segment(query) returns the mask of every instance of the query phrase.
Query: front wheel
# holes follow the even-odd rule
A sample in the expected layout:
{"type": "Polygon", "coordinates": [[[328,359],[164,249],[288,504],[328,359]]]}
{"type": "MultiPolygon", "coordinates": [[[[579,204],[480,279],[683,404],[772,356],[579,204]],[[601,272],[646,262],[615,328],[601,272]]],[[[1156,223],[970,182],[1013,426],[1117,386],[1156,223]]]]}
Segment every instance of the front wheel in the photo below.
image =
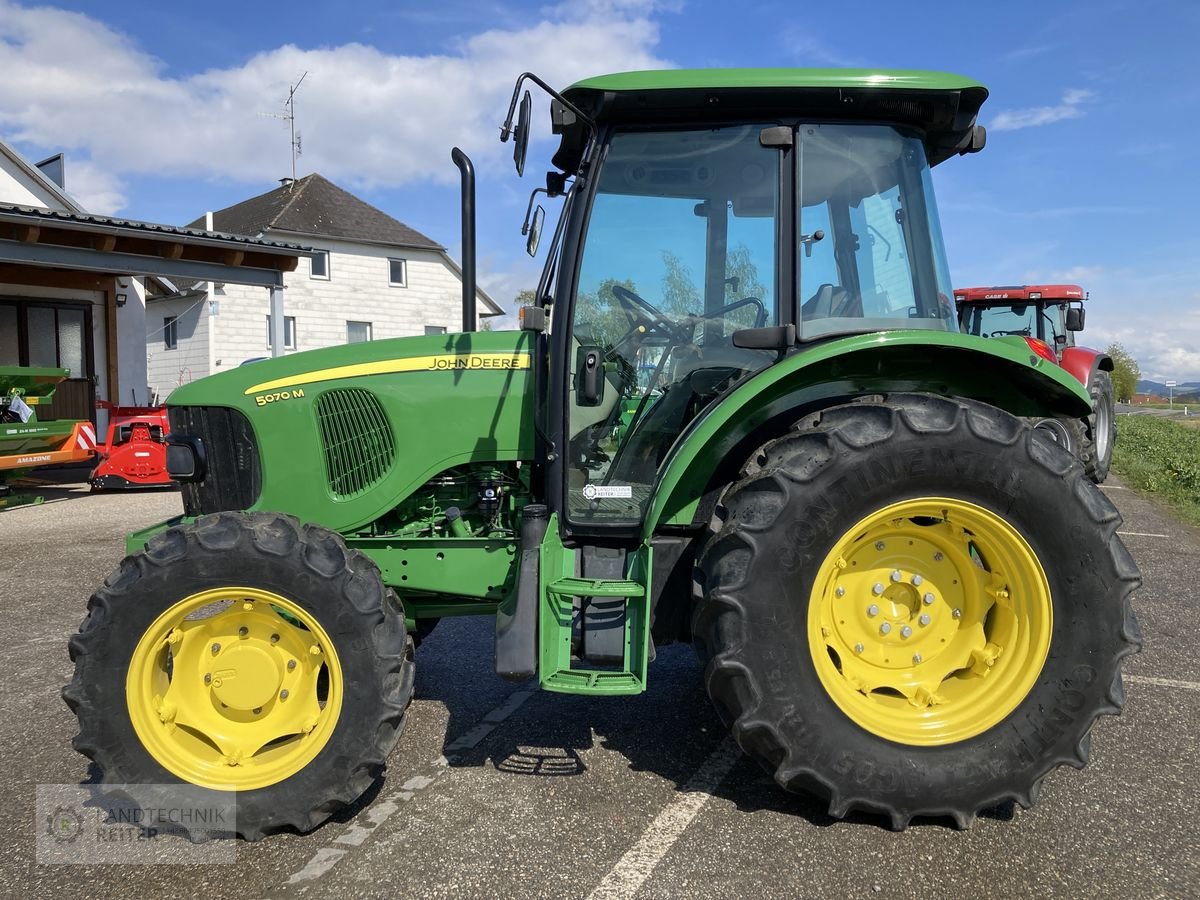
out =
{"type": "Polygon", "coordinates": [[[1092,401],[1092,413],[1087,420],[1087,434],[1082,447],[1088,476],[1097,484],[1104,482],[1110,470],[1116,435],[1115,407],[1114,390],[1110,373],[1102,370],[1096,370],[1092,375],[1088,386],[1092,401]]]}
{"type": "MultiPolygon", "coordinates": [[[[398,739],[412,691],[411,645],[399,604],[367,557],[349,550],[338,535],[279,514],[220,513],[159,535],[140,553],[127,558],[90,600],[88,616],[69,646],[76,674],[62,694],[80,722],[74,746],[97,763],[105,784],[147,809],[171,807],[179,795],[235,809],[235,831],[250,840],[289,827],[305,832],[359,797],[382,772],[387,754],[398,739]]],[[[188,825],[193,838],[222,833],[188,825]]]]}
{"type": "Polygon", "coordinates": [[[699,599],[693,625],[710,696],[740,744],[788,790],[813,792],[828,799],[830,813],[839,818],[855,808],[884,813],[898,829],[915,816],[947,815],[965,828],[979,810],[1009,799],[1030,806],[1045,775],[1059,764],[1084,765],[1089,728],[1099,714],[1119,712],[1124,701],[1119,660],[1141,645],[1128,597],[1139,582],[1139,572],[1115,533],[1121,517],[1070,456],[1012,416],[979,403],[924,396],[900,395],[826,410],[799,423],[797,430],[762,447],[721,501],[709,541],[698,560],[699,599]]]}

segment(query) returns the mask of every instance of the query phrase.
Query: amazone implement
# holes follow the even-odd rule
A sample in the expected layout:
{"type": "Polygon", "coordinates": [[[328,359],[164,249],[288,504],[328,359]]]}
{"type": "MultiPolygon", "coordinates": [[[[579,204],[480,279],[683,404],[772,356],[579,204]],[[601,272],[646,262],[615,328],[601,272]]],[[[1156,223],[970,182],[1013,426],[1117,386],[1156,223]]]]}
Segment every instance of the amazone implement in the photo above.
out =
{"type": "Polygon", "coordinates": [[[168,471],[183,485],[183,515],[128,537],[128,555],[95,594],[71,650],[76,673],[63,695],[80,722],[75,747],[96,762],[104,781],[147,805],[169,805],[176,783],[237,798],[237,831],[248,840],[282,828],[310,829],[359,797],[383,772],[413,696],[413,645],[444,616],[493,616],[497,674],[554,691],[614,698],[654,689],[654,644],[686,640],[698,651],[708,694],[739,745],[786,790],[816,793],[835,817],[865,809],[902,828],[915,816],[945,816],[965,828],[980,810],[1010,799],[1029,807],[1044,777],[1060,764],[1084,765],[1092,722],[1122,708],[1121,659],[1141,645],[1129,600],[1140,575],[1117,535],[1120,517],[1077,461],[1029,421],[1088,417],[1091,397],[1077,379],[1027,346],[960,333],[934,203],[931,168],[985,145],[976,117],[988,92],[970,79],[931,72],[772,69],[633,73],[595,77],[558,92],[528,73],[519,78],[501,134],[525,171],[535,87],[546,92],[557,151],[525,219],[528,252],[538,254],[548,205],[557,210],[534,303],[522,310],[519,331],[475,331],[473,166],[458,149],[451,153],[463,176],[464,332],[355,344],[277,358],[187,384],[169,397],[168,471]]]}

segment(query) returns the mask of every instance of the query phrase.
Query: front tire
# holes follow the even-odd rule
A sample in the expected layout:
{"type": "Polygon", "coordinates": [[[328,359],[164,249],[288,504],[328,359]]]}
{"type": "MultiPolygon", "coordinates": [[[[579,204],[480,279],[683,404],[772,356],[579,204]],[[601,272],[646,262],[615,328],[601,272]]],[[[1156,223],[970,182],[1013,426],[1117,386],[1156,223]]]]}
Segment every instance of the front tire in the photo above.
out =
{"type": "Polygon", "coordinates": [[[1087,420],[1087,434],[1082,443],[1082,448],[1088,477],[1096,484],[1103,483],[1109,474],[1116,438],[1115,395],[1110,373],[1099,369],[1092,374],[1088,387],[1092,400],[1093,411],[1087,420]]]}
{"type": "MultiPolygon", "coordinates": [[[[142,552],[127,558],[90,600],[88,617],[69,644],[76,674],[62,694],[80,722],[74,747],[95,761],[107,785],[145,808],[170,808],[183,783],[189,804],[206,797],[223,808],[236,796],[236,831],[249,841],[286,828],[308,831],[357,798],[378,778],[402,728],[413,685],[412,651],[399,604],[366,556],[349,550],[337,534],[272,513],[219,513],[156,536],[142,552]]],[[[187,829],[197,839],[217,834],[201,825],[187,829]]]]}
{"type": "Polygon", "coordinates": [[[796,431],[762,447],[721,501],[709,541],[700,556],[694,630],[710,695],[741,746],[786,789],[822,795],[836,818],[858,808],[883,814],[899,829],[916,816],[949,816],[966,828],[979,810],[1010,799],[1030,807],[1046,774],[1060,764],[1085,765],[1088,729],[1100,714],[1118,714],[1124,702],[1119,660],[1141,645],[1128,597],[1141,578],[1116,533],[1121,517],[1070,456],[1005,412],[969,401],[900,394],[885,400],[836,407],[800,422],[796,431]]]}

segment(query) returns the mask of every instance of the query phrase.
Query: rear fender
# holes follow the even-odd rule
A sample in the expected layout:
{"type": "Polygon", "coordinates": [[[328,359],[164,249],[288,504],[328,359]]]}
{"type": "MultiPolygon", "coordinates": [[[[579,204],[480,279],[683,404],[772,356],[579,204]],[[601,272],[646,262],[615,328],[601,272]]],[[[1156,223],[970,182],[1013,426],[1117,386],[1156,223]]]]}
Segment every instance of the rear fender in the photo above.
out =
{"type": "Polygon", "coordinates": [[[1114,366],[1111,357],[1100,351],[1084,347],[1068,347],[1063,351],[1061,359],[1061,367],[1069,373],[1085,386],[1090,385],[1093,375],[1098,371],[1104,371],[1113,372],[1114,366]]]}
{"type": "Polygon", "coordinates": [[[921,392],[975,399],[1023,417],[1058,415],[1085,417],[1091,410],[1090,397],[1082,384],[1062,368],[1017,346],[956,333],[914,331],[854,336],[803,349],[752,376],[697,418],[675,443],[664,464],[643,526],[646,539],[665,526],[691,526],[710,507],[702,501],[730,481],[755,447],[780,434],[803,415],[865,395],[899,392],[921,392]]]}

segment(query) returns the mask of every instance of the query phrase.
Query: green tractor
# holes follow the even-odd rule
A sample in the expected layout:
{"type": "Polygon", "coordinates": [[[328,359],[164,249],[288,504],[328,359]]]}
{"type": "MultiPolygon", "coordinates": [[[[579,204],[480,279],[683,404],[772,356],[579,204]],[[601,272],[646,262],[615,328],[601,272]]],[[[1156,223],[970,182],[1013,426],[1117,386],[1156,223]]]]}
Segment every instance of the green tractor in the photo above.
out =
{"type": "MultiPolygon", "coordinates": [[[[248,840],[285,827],[306,831],[357,799],[380,775],[403,726],[413,687],[413,642],[446,616],[494,616],[496,673],[558,692],[612,697],[646,691],[656,644],[687,640],[698,650],[709,695],[742,749],[788,790],[816,793],[838,818],[855,809],[877,812],[901,829],[915,816],[946,816],[966,828],[979,810],[1011,800],[1030,806],[1044,777],[1060,764],[1085,765],[1092,722],[1123,707],[1120,660],[1141,646],[1129,599],[1141,576],[1117,535],[1120,516],[1071,456],[1026,423],[1031,417],[1088,415],[1091,398],[1076,378],[1026,348],[959,333],[932,188],[931,166],[984,146],[976,115],[988,92],[970,79],[928,72],[768,70],[634,72],[591,78],[558,93],[527,72],[518,81],[503,132],[522,171],[530,134],[530,82],[547,91],[557,148],[542,194],[563,202],[536,295],[516,331],[474,331],[473,168],[456,149],[463,180],[464,332],[333,347],[262,362],[185,385],[170,397],[169,471],[183,486],[184,515],[129,536],[127,557],[94,596],[70,651],[77,670],[63,695],[80,722],[74,746],[141,804],[167,805],[175,788],[237,799],[236,831],[248,840]]],[[[528,249],[536,251],[545,212],[530,198],[528,249]]]]}

